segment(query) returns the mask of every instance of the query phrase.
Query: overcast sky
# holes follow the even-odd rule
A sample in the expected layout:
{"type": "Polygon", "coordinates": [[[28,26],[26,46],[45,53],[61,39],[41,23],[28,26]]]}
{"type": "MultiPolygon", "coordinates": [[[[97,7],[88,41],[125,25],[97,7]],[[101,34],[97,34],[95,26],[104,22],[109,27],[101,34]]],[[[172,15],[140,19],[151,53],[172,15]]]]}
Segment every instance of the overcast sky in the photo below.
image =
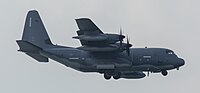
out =
{"type": "Polygon", "coordinates": [[[1,59],[0,66],[0,93],[81,93],[128,93],[195,93],[199,93],[200,79],[200,63],[199,59],[200,45],[200,0],[1,0],[0,3],[0,42],[1,40],[0,52],[1,59]],[[123,29],[123,33],[129,35],[133,47],[160,47],[169,48],[175,51],[178,56],[185,59],[186,63],[185,66],[181,67],[179,71],[175,70],[170,71],[168,76],[164,77],[160,74],[150,74],[150,76],[137,80],[131,80],[121,79],[117,81],[114,80],[106,81],[101,74],[93,73],[83,73],[64,66],[52,60],[48,63],[39,63],[26,55],[17,51],[18,47],[15,41],[17,39],[21,39],[25,17],[28,11],[33,9],[38,10],[44,22],[52,41],[56,44],[61,44],[69,46],[78,46],[80,45],[78,40],[73,40],[71,37],[76,35],[77,26],[74,19],[84,17],[91,18],[103,32],[115,33],[119,33],[120,25],[123,29]]]}

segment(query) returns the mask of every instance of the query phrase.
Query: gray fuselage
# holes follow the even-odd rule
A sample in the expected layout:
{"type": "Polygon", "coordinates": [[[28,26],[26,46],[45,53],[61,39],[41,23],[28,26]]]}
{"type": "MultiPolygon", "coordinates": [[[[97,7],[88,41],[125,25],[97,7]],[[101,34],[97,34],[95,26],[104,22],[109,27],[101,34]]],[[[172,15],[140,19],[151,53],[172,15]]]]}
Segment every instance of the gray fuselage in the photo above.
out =
{"type": "Polygon", "coordinates": [[[40,51],[41,55],[45,56],[65,65],[75,69],[79,71],[86,72],[98,72],[103,73],[106,71],[113,70],[114,72],[129,71],[145,71],[156,72],[160,72],[163,70],[170,70],[175,68],[179,68],[180,66],[184,65],[184,63],[183,59],[177,57],[174,53],[174,52],[168,49],[160,48],[132,48],[130,51],[130,56],[128,56],[126,52],[117,53],[110,52],[104,53],[106,52],[100,53],[93,53],[78,49],[75,48],[55,46],[55,47],[45,49],[42,51],[40,51]]]}
{"type": "Polygon", "coordinates": [[[126,43],[123,42],[124,36],[121,29],[119,34],[108,34],[104,33],[93,23],[91,19],[85,18],[76,19],[76,22],[79,29],[77,32],[78,36],[72,37],[80,40],[81,46],[76,48],[62,46],[54,45],[51,41],[46,30],[41,18],[40,19],[39,13],[35,10],[30,10],[27,15],[25,23],[23,33],[21,40],[16,41],[19,47],[19,51],[26,53],[29,56],[33,58],[39,62],[49,62],[49,58],[59,62],[60,63],[79,71],[86,72],[96,72],[104,74],[104,78],[108,80],[112,77],[115,79],[123,78],[132,79],[145,78],[146,74],[142,72],[155,72],[153,73],[161,72],[164,77],[168,74],[167,70],[169,70],[177,68],[178,69],[185,64],[184,60],[180,58],[171,50],[163,48],[130,48],[133,46],[129,42],[128,35],[126,43]]]}

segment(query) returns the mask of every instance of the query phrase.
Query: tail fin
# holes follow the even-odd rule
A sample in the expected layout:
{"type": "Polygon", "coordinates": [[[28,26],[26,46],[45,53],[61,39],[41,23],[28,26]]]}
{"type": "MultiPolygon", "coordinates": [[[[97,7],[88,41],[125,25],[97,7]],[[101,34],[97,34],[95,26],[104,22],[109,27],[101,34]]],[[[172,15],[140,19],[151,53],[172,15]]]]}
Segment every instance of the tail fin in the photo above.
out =
{"type": "Polygon", "coordinates": [[[26,17],[26,19],[23,33],[22,40],[17,40],[17,44],[18,44],[20,48],[19,51],[25,52],[26,54],[40,62],[48,62],[48,58],[40,54],[40,51],[45,48],[51,47],[54,44],[52,44],[50,39],[43,24],[38,12],[35,10],[31,10],[33,11],[29,11],[26,17]]]}
{"type": "Polygon", "coordinates": [[[48,46],[48,45],[52,45],[51,41],[47,33],[44,25],[40,17],[38,12],[35,10],[31,10],[33,11],[29,11],[26,17],[26,19],[23,33],[22,40],[25,41],[26,41],[33,44],[33,45],[37,46],[41,48],[44,48],[48,46]]]}

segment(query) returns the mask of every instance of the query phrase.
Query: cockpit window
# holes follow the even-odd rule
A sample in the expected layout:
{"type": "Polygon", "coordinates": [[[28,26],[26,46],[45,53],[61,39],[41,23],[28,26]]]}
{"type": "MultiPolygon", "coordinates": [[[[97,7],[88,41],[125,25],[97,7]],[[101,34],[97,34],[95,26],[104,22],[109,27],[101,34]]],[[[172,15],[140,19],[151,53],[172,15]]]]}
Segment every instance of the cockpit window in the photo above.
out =
{"type": "Polygon", "coordinates": [[[170,55],[173,55],[174,53],[174,52],[170,50],[166,50],[166,53],[170,55]]]}

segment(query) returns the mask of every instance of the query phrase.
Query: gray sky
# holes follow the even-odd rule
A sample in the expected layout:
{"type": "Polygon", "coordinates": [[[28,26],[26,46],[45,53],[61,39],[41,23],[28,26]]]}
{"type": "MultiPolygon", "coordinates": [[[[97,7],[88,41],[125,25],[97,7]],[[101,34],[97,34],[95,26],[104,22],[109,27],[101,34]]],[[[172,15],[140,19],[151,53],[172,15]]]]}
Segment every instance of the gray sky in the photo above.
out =
{"type": "Polygon", "coordinates": [[[200,64],[199,60],[200,42],[199,44],[200,36],[200,0],[0,0],[0,9],[1,13],[0,18],[0,28],[1,32],[0,37],[1,42],[0,51],[1,51],[0,55],[2,60],[0,63],[0,93],[81,93],[105,93],[109,92],[122,93],[131,93],[129,92],[139,93],[199,93],[200,79],[200,64]],[[128,34],[134,47],[142,47],[146,46],[153,47],[163,47],[172,49],[181,57],[185,59],[186,63],[179,71],[174,70],[170,71],[168,76],[164,77],[159,74],[151,74],[150,77],[146,77],[138,80],[129,80],[121,79],[117,81],[113,80],[105,81],[102,75],[94,73],[82,73],[66,67],[52,60],[48,63],[39,63],[22,53],[17,52],[18,47],[15,40],[21,38],[26,13],[31,9],[37,9],[39,12],[45,24],[52,41],[58,44],[62,44],[70,46],[78,46],[80,45],[78,40],[73,40],[71,37],[76,35],[77,27],[74,20],[75,18],[86,17],[90,18],[105,32],[118,33],[120,25],[122,26],[124,34],[128,34]]]}

